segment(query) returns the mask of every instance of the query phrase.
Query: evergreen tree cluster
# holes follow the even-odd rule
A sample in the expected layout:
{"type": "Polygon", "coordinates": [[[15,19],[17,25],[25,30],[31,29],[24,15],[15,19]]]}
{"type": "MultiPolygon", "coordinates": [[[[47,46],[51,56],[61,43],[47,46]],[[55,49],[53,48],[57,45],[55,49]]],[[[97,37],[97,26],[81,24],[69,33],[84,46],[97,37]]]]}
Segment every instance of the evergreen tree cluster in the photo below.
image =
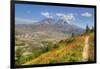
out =
{"type": "Polygon", "coordinates": [[[92,25],[92,28],[88,28],[90,27],[87,25],[85,31],[86,33],[91,32],[95,31],[94,30],[94,27],[92,25]]]}

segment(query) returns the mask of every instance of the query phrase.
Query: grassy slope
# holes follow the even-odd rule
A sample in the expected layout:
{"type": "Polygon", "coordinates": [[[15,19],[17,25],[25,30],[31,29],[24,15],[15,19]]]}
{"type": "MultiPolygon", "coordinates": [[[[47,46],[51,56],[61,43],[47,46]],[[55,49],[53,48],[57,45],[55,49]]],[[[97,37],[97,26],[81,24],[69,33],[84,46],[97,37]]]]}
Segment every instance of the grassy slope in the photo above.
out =
{"type": "Polygon", "coordinates": [[[55,63],[70,62],[80,62],[82,58],[82,54],[84,43],[84,36],[79,37],[75,38],[74,38],[72,42],[67,44],[65,42],[58,45],[60,45],[60,48],[50,51],[41,55],[37,58],[25,63],[26,65],[31,64],[42,64],[55,63]]]}
{"type": "Polygon", "coordinates": [[[95,52],[94,54],[95,49],[94,40],[94,33],[92,33],[90,34],[89,45],[90,45],[89,52],[89,59],[87,60],[92,61],[94,61],[95,54],[94,56],[95,52]]]}
{"type": "MultiPolygon", "coordinates": [[[[45,53],[34,59],[23,64],[23,65],[38,64],[43,64],[56,63],[71,62],[81,62],[82,60],[82,55],[84,44],[85,36],[87,35],[84,35],[75,37],[74,38],[71,42],[67,43],[69,42],[66,43],[66,40],[60,43],[59,42],[60,48],[55,49],[45,53]]],[[[94,49],[93,51],[94,47],[93,42],[94,36],[93,38],[94,34],[92,33],[88,34],[90,35],[90,49],[89,47],[90,51],[88,52],[93,54],[89,55],[89,57],[90,55],[89,60],[92,61],[94,60],[93,56],[94,57],[93,53],[94,55],[94,49]]]]}

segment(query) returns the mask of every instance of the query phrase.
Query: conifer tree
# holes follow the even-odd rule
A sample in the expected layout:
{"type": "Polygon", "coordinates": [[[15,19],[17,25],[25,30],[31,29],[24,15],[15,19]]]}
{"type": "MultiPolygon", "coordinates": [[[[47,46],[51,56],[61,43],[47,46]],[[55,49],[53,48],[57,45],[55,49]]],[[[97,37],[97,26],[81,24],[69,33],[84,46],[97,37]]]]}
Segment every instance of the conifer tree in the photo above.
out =
{"type": "Polygon", "coordinates": [[[89,26],[87,24],[86,28],[86,32],[89,32],[90,30],[89,26]]]}
{"type": "Polygon", "coordinates": [[[72,33],[72,37],[74,37],[74,33],[72,33]]]}

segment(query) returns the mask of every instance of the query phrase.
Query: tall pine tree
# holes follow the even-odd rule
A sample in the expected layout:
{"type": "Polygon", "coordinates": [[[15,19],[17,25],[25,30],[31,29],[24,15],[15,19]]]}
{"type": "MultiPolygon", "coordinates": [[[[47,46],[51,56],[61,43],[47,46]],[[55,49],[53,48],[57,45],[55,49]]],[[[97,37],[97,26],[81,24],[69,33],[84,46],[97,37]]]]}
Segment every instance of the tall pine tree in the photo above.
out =
{"type": "Polygon", "coordinates": [[[89,26],[87,24],[86,29],[85,33],[86,32],[89,32],[90,30],[89,26]]]}

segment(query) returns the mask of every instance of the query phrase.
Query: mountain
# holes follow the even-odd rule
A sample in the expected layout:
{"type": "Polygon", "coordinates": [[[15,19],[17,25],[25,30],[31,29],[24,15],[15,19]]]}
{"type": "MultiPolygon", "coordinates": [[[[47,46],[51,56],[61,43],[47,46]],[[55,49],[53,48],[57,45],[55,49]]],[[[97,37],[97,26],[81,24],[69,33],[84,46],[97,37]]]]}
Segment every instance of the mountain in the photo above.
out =
{"type": "Polygon", "coordinates": [[[36,23],[37,24],[55,24],[56,22],[57,21],[51,18],[46,18],[36,23]]]}
{"type": "Polygon", "coordinates": [[[67,22],[61,19],[57,20],[51,19],[52,18],[47,18],[45,19],[44,19],[32,24],[16,24],[16,29],[20,29],[24,31],[26,31],[30,32],[28,31],[33,32],[41,31],[46,32],[60,32],[61,34],[61,32],[65,34],[69,34],[76,33],[74,34],[80,33],[84,31],[85,30],[80,27],[76,25],[67,23],[67,22]]]}
{"type": "Polygon", "coordinates": [[[48,19],[44,19],[38,22],[34,25],[36,29],[43,30],[54,30],[61,31],[61,32],[70,34],[71,33],[80,33],[84,31],[81,27],[78,26],[73,24],[69,24],[69,23],[61,19],[57,20],[46,18],[48,19]]]}

